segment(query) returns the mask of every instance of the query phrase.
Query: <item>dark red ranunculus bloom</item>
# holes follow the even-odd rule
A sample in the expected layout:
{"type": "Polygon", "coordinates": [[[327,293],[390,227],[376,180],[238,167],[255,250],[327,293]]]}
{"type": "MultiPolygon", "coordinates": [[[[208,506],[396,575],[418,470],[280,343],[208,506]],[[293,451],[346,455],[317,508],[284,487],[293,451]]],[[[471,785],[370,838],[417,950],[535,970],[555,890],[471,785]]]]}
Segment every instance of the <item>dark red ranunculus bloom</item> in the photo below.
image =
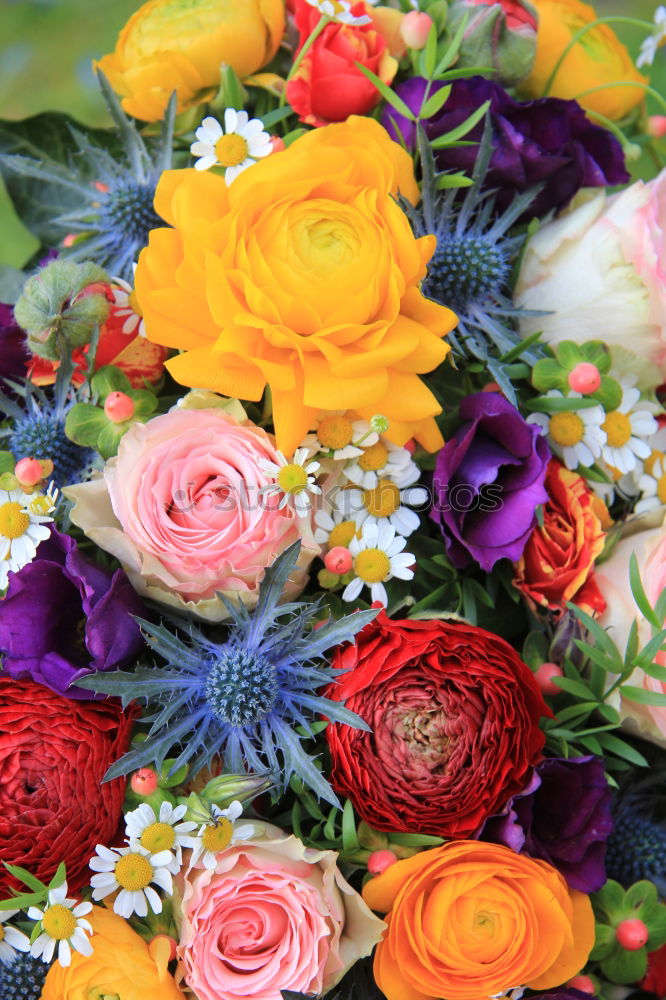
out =
{"type": "Polygon", "coordinates": [[[326,730],[332,761],[331,783],[338,793],[349,798],[362,819],[377,830],[431,834],[454,839],[472,838],[484,822],[526,784],[531,766],[539,760],[544,742],[538,719],[550,714],[529,668],[505,641],[482,628],[442,621],[392,620],[382,613],[358,635],[356,644],[337,649],[333,665],[348,671],[327,689],[327,695],[361,716],[372,729],[371,733],[332,723],[326,730]]]}
{"type": "MultiPolygon", "coordinates": [[[[66,865],[69,888],[75,891],[87,883],[89,878],[88,863],[98,843],[107,845],[112,841],[121,816],[126,782],[121,778],[103,783],[105,772],[130,746],[133,712],[123,712],[119,701],[83,702],[67,699],[34,682],[0,678],[0,862],[22,866],[47,883],[63,861],[66,865]]],[[[0,898],[7,898],[10,887],[17,885],[0,863],[0,898]]]]}

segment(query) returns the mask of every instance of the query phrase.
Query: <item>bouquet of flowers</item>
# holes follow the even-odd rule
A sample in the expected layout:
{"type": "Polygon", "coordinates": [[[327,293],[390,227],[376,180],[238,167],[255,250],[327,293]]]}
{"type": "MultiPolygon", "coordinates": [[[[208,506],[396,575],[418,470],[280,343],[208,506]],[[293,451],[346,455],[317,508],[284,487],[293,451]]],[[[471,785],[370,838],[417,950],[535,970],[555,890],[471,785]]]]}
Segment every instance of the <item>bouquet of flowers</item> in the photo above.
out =
{"type": "Polygon", "coordinates": [[[665,8],[652,21],[600,15],[579,0],[395,0],[174,0],[147,0],[94,69],[113,124],[93,130],[58,112],[0,125],[0,169],[16,211],[41,245],[25,270],[0,270],[0,996],[5,1000],[306,1000],[454,1000],[666,996],[666,704],[666,268],[666,102],[649,76],[666,32],[665,8]],[[636,66],[615,31],[616,22],[643,32],[636,66]]]}

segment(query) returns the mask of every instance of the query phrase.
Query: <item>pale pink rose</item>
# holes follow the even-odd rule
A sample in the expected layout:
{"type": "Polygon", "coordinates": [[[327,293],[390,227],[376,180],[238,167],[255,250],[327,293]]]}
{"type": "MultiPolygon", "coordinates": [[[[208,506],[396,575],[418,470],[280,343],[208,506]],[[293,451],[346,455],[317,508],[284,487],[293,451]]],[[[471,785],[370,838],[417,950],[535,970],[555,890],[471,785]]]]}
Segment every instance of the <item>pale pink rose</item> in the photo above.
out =
{"type": "Polygon", "coordinates": [[[299,566],[287,589],[294,597],[307,582],[306,567],[319,550],[313,539],[309,522],[296,516],[290,506],[278,509],[279,498],[262,496],[260,489],[273,480],[260,466],[261,460],[278,461],[275,447],[265,431],[216,407],[208,409],[180,408],[133,426],[121,440],[117,457],[106,463],[103,478],[68,488],[67,496],[75,501],[71,519],[97,544],[117,557],[139,593],[167,604],[184,607],[207,620],[222,620],[227,614],[218,592],[249,605],[256,603],[259,585],[265,570],[281,552],[301,537],[303,544],[299,566]]]}
{"type": "MultiPolygon", "coordinates": [[[[629,562],[631,554],[635,552],[643,585],[650,603],[654,606],[666,584],[666,522],[661,526],[638,532],[622,539],[616,546],[610,558],[595,569],[595,579],[607,603],[606,611],[599,619],[601,626],[609,630],[609,634],[623,655],[633,620],[638,622],[639,649],[651,639],[651,629],[634,602],[629,581],[629,562]]],[[[666,748],[666,707],[642,705],[621,697],[613,703],[622,716],[624,728],[666,748]]],[[[636,668],[626,683],[651,691],[666,693],[666,685],[636,668]]],[[[666,666],[666,653],[658,653],[654,661],[666,666]]]]}
{"type": "Polygon", "coordinates": [[[541,227],[529,241],[515,291],[515,303],[522,308],[552,311],[547,315],[527,316],[519,322],[524,337],[541,328],[547,343],[554,345],[565,339],[580,343],[593,339],[603,340],[611,349],[615,366],[621,373],[637,373],[642,388],[651,388],[666,380],[666,170],[648,183],[639,181],[610,198],[602,191],[581,193],[560,217],[541,227]]]}
{"type": "Polygon", "coordinates": [[[330,989],[359,958],[369,955],[385,928],[384,922],[372,914],[358,893],[346,882],[336,865],[337,853],[306,848],[299,839],[267,824],[256,824],[259,839],[234,845],[221,852],[215,870],[195,868],[185,876],[180,907],[181,926],[178,950],[179,974],[200,1000],[281,1000],[281,989],[317,995],[330,989]]]}

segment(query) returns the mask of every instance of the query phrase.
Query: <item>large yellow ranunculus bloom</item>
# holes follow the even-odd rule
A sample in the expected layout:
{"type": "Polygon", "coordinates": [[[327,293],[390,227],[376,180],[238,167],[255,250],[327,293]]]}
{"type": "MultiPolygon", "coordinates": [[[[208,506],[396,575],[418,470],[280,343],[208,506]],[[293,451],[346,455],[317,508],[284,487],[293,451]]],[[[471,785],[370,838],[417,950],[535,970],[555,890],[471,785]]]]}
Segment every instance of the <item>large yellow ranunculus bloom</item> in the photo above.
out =
{"type": "MultiPolygon", "coordinates": [[[[587,110],[599,113],[613,120],[621,119],[640,103],[646,93],[640,84],[649,82],[636,69],[627,50],[610,26],[603,24],[588,30],[566,55],[549,91],[549,96],[567,99],[576,99],[587,110]],[[600,86],[604,88],[582,96],[587,91],[600,86]]],[[[538,13],[537,49],[531,74],[519,85],[520,96],[534,98],[543,96],[546,85],[557,62],[575,34],[598,17],[593,7],[578,0],[530,0],[538,13]]]]}
{"type": "Polygon", "coordinates": [[[177,91],[179,111],[204,100],[219,84],[221,63],[232,66],[239,76],[244,77],[266,65],[276,52],[283,35],[285,23],[284,0],[148,0],[131,17],[119,35],[114,52],[103,57],[98,64],[122,99],[122,105],[129,114],[146,121],[156,121],[162,117],[171,93],[177,91]]]}
{"type": "Polygon", "coordinates": [[[46,978],[40,1000],[94,1000],[105,997],[117,997],[127,1000],[183,1000],[185,996],[167,970],[168,959],[156,963],[147,944],[122,917],[103,907],[95,906],[87,918],[93,926],[91,941],[93,952],[90,957],[73,951],[71,964],[65,968],[56,961],[51,967],[46,978]]]}
{"type": "Polygon", "coordinates": [[[387,914],[388,930],[375,951],[374,978],[388,1000],[473,1000],[502,993],[507,989],[527,986],[540,991],[561,985],[582,969],[594,944],[595,920],[588,896],[568,888],[564,878],[548,863],[517,854],[507,847],[476,841],[451,842],[392,865],[384,873],[365,884],[362,897],[372,909],[387,914]]]}
{"type": "Polygon", "coordinates": [[[364,418],[380,412],[392,421],[387,436],[399,444],[414,436],[433,451],[443,443],[434,420],[440,405],[417,375],[437,368],[450,349],[440,338],[454,327],[457,318],[450,310],[423,297],[419,287],[437,239],[433,236],[414,238],[407,218],[393,197],[399,191],[414,203],[418,194],[410,157],[374,119],[355,117],[308,133],[286,150],[272,155],[241,173],[228,188],[224,177],[191,169],[166,172],[158,185],[155,209],[174,228],[154,230],[139,262],[135,281],[149,339],[186,352],[166,363],[176,381],[246,400],[259,400],[267,384],[271,387],[278,449],[291,454],[322,410],[354,410],[364,418]]]}

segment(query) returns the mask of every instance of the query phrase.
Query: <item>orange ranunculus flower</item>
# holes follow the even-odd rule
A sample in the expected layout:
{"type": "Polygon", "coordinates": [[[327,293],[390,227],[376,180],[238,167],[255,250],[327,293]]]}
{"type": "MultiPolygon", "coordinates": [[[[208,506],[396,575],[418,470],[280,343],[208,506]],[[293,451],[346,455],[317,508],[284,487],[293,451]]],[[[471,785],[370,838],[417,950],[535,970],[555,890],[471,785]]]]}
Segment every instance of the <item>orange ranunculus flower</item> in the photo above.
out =
{"type": "Polygon", "coordinates": [[[388,928],[375,953],[374,972],[376,983],[389,1000],[473,1000],[523,986],[541,990],[558,986],[581,970],[594,944],[595,921],[588,895],[568,888],[564,879],[550,864],[515,853],[507,847],[475,841],[459,841],[426,851],[392,865],[384,873],[365,884],[362,897],[371,908],[387,914],[388,928]]]}
{"type": "Polygon", "coordinates": [[[612,524],[606,505],[589,488],[583,478],[554,459],[550,461],[544,485],[549,497],[543,509],[543,524],[536,526],[516,567],[515,585],[530,599],[539,605],[558,611],[564,610],[566,602],[572,601],[589,613],[605,611],[606,603],[594,579],[594,564],[604,548],[606,531],[612,524]]]}
{"type": "Polygon", "coordinates": [[[285,30],[284,0],[148,0],[131,17],[119,35],[114,52],[103,57],[97,65],[107,75],[112,86],[122,98],[122,105],[129,114],[146,121],[155,121],[162,118],[171,93],[177,91],[179,111],[202,101],[219,83],[221,64],[231,65],[242,78],[265,66],[276,52],[285,30]]]}
{"type": "MultiPolygon", "coordinates": [[[[587,31],[566,55],[550,89],[549,96],[567,99],[577,99],[586,110],[597,112],[613,120],[621,119],[640,103],[645,94],[643,87],[635,85],[649,82],[636,69],[629,53],[610,26],[602,24],[587,31]],[[584,92],[599,86],[604,88],[579,97],[584,92]],[[612,86],[617,83],[627,84],[622,86],[612,86]]],[[[574,35],[598,16],[593,7],[578,0],[531,0],[538,14],[537,50],[531,74],[520,85],[519,90],[522,97],[541,97],[555,65],[574,35]]]]}
{"type": "Polygon", "coordinates": [[[168,972],[168,955],[152,952],[148,945],[123,918],[103,907],[95,906],[87,918],[93,926],[91,941],[93,952],[89,957],[73,951],[71,964],[66,968],[55,962],[51,967],[46,978],[40,1000],[90,1000],[106,997],[117,997],[128,1000],[184,1000],[185,995],[168,972]]]}
{"type": "Polygon", "coordinates": [[[352,116],[346,123],[330,125],[305,134],[285,151],[273,154],[242,172],[229,187],[221,176],[192,169],[165,172],[157,188],[155,207],[172,228],[153,230],[136,272],[136,288],[149,340],[186,351],[165,364],[178,383],[248,400],[259,400],[267,384],[271,387],[278,449],[291,454],[321,411],[354,410],[364,419],[381,412],[391,421],[387,436],[400,446],[412,436],[433,451],[443,443],[433,417],[442,408],[417,375],[437,368],[450,350],[441,338],[456,325],[455,314],[421,295],[420,284],[437,241],[434,235],[415,239],[406,216],[393,197],[399,192],[414,203],[419,196],[410,157],[374,119],[352,116]]]}

